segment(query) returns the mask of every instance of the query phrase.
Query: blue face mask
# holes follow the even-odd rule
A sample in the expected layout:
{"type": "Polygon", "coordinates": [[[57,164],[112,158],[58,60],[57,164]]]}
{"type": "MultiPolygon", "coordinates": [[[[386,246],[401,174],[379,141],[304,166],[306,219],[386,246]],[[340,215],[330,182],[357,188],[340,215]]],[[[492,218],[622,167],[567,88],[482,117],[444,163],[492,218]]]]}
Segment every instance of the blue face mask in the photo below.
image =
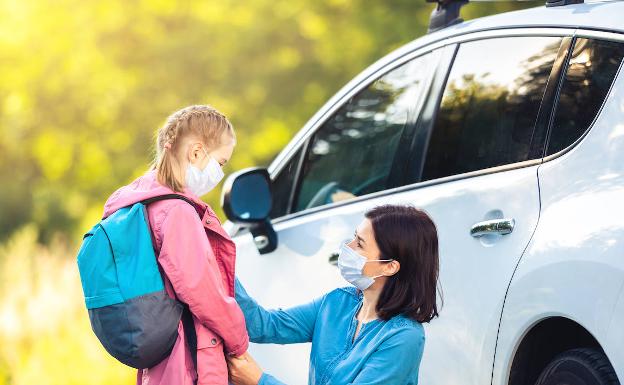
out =
{"type": "Polygon", "coordinates": [[[345,241],[341,243],[338,260],[338,266],[344,279],[362,291],[366,290],[373,284],[375,279],[383,275],[383,274],[372,277],[364,276],[363,271],[364,265],[369,262],[388,262],[394,259],[378,260],[368,260],[347,245],[348,241],[345,241]]]}

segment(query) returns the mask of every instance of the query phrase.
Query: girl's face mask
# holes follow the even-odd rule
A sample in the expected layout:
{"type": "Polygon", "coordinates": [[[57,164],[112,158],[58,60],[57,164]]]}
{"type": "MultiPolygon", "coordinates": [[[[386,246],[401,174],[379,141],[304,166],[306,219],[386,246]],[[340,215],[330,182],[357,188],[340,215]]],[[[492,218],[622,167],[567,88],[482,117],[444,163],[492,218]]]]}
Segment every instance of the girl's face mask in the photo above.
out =
{"type": "Polygon", "coordinates": [[[347,245],[348,241],[345,241],[341,243],[338,260],[338,266],[344,279],[362,291],[366,290],[374,283],[375,279],[384,275],[382,274],[373,277],[369,277],[363,274],[364,265],[369,262],[388,262],[394,259],[376,260],[368,260],[347,245]]]}
{"type": "Polygon", "coordinates": [[[200,197],[210,191],[220,182],[224,175],[223,171],[219,163],[214,158],[209,156],[209,155],[203,147],[202,148],[206,156],[210,158],[208,164],[201,170],[189,162],[186,172],[186,186],[195,194],[200,197]]]}

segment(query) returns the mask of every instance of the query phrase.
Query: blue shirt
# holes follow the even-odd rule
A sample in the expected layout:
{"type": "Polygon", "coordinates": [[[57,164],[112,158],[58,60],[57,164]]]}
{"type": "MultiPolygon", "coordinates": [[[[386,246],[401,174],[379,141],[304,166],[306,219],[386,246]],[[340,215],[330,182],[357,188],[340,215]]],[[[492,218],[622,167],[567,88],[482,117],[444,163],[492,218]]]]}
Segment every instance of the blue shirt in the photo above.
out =
{"type": "MultiPolygon", "coordinates": [[[[358,323],[356,315],[362,304],[363,295],[353,287],[349,287],[336,289],[309,303],[286,309],[266,310],[250,297],[237,278],[236,283],[236,299],[244,314],[250,339],[253,343],[266,343],[287,344],[312,342],[308,383],[312,385],[367,384],[417,385],[419,366],[424,348],[425,336],[423,326],[418,322],[398,314],[386,322],[378,318],[362,325],[357,337],[352,341],[358,323]]],[[[284,385],[280,381],[265,372],[258,385],[284,385]]]]}

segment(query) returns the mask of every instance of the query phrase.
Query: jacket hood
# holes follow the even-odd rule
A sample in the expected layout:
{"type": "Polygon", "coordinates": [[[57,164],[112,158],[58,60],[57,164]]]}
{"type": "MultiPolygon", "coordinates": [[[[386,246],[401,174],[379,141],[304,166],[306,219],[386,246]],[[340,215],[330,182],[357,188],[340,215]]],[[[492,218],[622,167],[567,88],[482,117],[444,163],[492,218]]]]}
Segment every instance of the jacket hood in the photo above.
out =
{"type": "Polygon", "coordinates": [[[107,217],[119,209],[134,204],[143,200],[157,196],[169,194],[177,194],[182,195],[188,198],[204,209],[209,209],[209,206],[193,193],[189,189],[185,188],[183,192],[176,192],[170,188],[157,182],[156,170],[149,170],[143,175],[134,180],[133,182],[116,190],[107,200],[104,207],[103,218],[107,217]]]}

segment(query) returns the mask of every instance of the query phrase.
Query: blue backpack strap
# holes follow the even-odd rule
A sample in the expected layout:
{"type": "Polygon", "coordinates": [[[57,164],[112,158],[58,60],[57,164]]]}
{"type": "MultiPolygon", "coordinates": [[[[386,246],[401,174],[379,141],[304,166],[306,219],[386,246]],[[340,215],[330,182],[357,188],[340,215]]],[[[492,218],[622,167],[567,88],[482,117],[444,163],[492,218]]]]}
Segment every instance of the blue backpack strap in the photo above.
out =
{"type": "MultiPolygon", "coordinates": [[[[195,369],[197,370],[197,338],[192,317],[192,314],[188,305],[178,299],[179,302],[183,304],[182,320],[187,342],[191,351],[192,358],[195,369]]],[[[179,194],[164,194],[166,195],[157,196],[143,200],[144,201],[139,202],[146,206],[153,202],[171,199],[179,199],[187,202],[195,209],[198,214],[196,206],[194,202],[188,198],[179,194]]]]}

